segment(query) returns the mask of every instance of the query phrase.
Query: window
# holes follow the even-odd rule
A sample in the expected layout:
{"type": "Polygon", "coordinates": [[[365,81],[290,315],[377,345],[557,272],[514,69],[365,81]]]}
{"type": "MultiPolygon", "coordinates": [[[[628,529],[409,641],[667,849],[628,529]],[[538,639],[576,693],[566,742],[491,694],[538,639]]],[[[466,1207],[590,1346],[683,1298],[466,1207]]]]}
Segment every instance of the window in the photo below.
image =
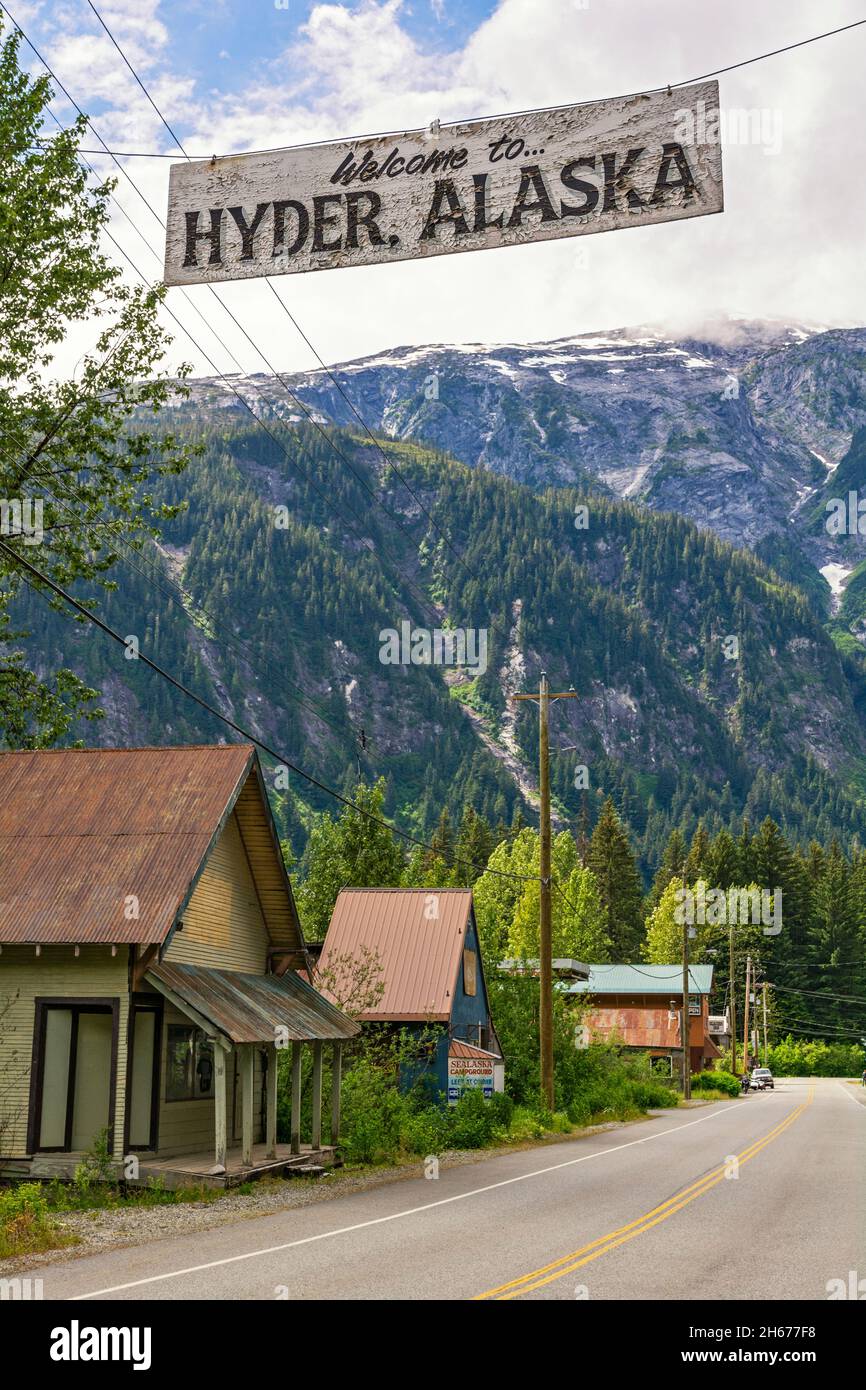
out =
{"type": "Polygon", "coordinates": [[[201,1030],[192,1026],[170,1024],[167,1033],[166,1101],[174,1101],[212,1098],[214,1092],[213,1044],[201,1030]]]}
{"type": "Polygon", "coordinates": [[[476,952],[466,948],[463,953],[463,963],[464,991],[467,996],[475,996],[477,991],[476,978],[476,952]]]}

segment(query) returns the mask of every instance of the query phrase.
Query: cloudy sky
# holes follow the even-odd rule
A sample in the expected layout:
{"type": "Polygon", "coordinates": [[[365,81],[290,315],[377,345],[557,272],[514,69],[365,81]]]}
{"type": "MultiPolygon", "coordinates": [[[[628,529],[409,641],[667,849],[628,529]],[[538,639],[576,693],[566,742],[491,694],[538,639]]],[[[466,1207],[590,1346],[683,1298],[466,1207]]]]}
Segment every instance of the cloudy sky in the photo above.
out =
{"type": "MultiPolygon", "coordinates": [[[[400,129],[539,106],[587,101],[686,80],[862,17],[857,0],[725,0],[723,7],[678,0],[352,0],[312,4],[306,0],[94,0],[187,150],[201,156],[400,129]]],[[[861,165],[866,27],[722,76],[721,107],[758,111],[761,139],[724,147],[726,209],[723,215],[469,255],[283,277],[279,289],[325,360],[333,363],[406,343],[538,341],[643,322],[681,330],[728,313],[838,326],[866,323],[866,279],[862,271],[866,197],[861,165]]],[[[169,152],[173,143],[84,0],[9,0],[12,12],[112,148],[169,152]]],[[[264,282],[251,280],[220,291],[281,369],[305,369],[315,360],[277,308],[264,282]]],[[[160,275],[163,230],[121,179],[111,231],[150,277],[160,275]]],[[[250,372],[263,366],[202,287],[188,292],[250,372]]],[[[156,211],[165,213],[169,160],[124,161],[156,211]]],[[[170,290],[171,304],[223,369],[233,368],[178,290],[170,290]]],[[[173,353],[210,372],[193,345],[178,332],[173,353]]],[[[72,110],[59,96],[54,110],[65,123],[72,110]]],[[[39,68],[26,46],[21,56],[39,68]]]]}

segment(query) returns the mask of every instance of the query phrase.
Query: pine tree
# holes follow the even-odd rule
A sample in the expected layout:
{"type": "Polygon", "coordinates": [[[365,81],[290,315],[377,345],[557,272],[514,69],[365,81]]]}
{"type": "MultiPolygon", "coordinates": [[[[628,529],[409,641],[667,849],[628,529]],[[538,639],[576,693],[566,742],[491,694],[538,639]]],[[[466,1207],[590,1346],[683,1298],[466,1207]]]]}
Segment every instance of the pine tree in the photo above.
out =
{"type": "Polygon", "coordinates": [[[612,799],[607,797],[591,838],[587,866],[595,876],[605,917],[605,930],[616,959],[626,961],[635,958],[642,937],[643,921],[643,890],[635,858],[627,835],[618,816],[612,799]]]}
{"type": "Polygon", "coordinates": [[[685,838],[676,826],[670,834],[658,869],[654,877],[649,897],[649,906],[651,910],[657,906],[665,889],[673,878],[682,879],[686,855],[685,838]]]}

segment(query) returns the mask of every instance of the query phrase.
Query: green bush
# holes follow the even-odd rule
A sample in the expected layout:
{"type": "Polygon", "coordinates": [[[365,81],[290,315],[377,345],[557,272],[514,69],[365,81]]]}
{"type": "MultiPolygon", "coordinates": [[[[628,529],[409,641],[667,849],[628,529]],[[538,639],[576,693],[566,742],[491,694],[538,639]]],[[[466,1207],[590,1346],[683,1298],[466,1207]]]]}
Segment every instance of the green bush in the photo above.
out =
{"type": "Polygon", "coordinates": [[[392,1082],[383,1071],[363,1058],[347,1073],[343,1085],[343,1106],[344,1128],[341,1144],[347,1159],[352,1162],[371,1163],[393,1161],[399,1148],[401,1125],[405,1118],[407,1108],[403,1099],[392,1082]]]}
{"type": "Polygon", "coordinates": [[[70,1238],[63,1238],[49,1218],[48,1198],[39,1183],[26,1183],[0,1190],[0,1258],[29,1253],[68,1243],[70,1238]]]}
{"type": "Polygon", "coordinates": [[[484,1147],[493,1142],[497,1125],[495,1114],[489,1102],[485,1100],[481,1088],[470,1088],[463,1093],[451,1112],[451,1143],[455,1149],[471,1149],[484,1147]]]}
{"type": "Polygon", "coordinates": [[[505,1130],[510,1128],[515,1108],[514,1099],[506,1092],[494,1092],[488,1103],[496,1126],[505,1130]]]}
{"type": "Polygon", "coordinates": [[[510,1142],[521,1142],[543,1138],[544,1129],[536,1113],[527,1107],[517,1105],[514,1109],[508,1134],[510,1142]]]}
{"type": "Polygon", "coordinates": [[[400,1131],[400,1143],[407,1153],[426,1155],[440,1153],[450,1145],[450,1132],[449,1115],[442,1106],[434,1105],[422,1110],[410,1111],[403,1120],[400,1131]]]}
{"type": "Polygon", "coordinates": [[[859,1077],[866,1064],[866,1055],[863,1048],[855,1044],[833,1043],[796,1039],[789,1035],[769,1049],[768,1065],[776,1076],[836,1076],[859,1077]]]}
{"type": "Polygon", "coordinates": [[[741,1089],[739,1080],[729,1072],[723,1071],[703,1071],[691,1077],[691,1085],[692,1091],[716,1091],[733,1097],[739,1095],[741,1089]]]}
{"type": "Polygon", "coordinates": [[[670,1108],[679,1104],[679,1097],[677,1092],[663,1082],[652,1078],[629,1079],[629,1085],[633,1107],[641,1110],[670,1108]]]}

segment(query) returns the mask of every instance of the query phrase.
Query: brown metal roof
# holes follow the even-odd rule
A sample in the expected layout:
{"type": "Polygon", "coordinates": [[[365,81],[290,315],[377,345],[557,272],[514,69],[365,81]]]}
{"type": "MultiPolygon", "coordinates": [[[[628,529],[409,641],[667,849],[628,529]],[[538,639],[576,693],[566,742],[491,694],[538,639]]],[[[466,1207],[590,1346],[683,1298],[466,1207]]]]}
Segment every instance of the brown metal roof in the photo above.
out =
{"type": "Polygon", "coordinates": [[[42,750],[1,753],[0,763],[0,943],[56,942],[159,943],[166,938],[222,825],[257,761],[251,744],[167,748],[42,750]],[[130,897],[138,898],[138,918],[126,916],[130,897]]]}
{"type": "Polygon", "coordinates": [[[460,1039],[451,1039],[448,1052],[449,1058],[474,1059],[493,1059],[498,1062],[502,1060],[500,1055],[460,1039]]]}
{"type": "Polygon", "coordinates": [[[340,957],[358,957],[363,946],[377,952],[385,991],[374,1008],[356,1016],[363,1020],[448,1020],[473,900],[470,890],[442,889],[346,889],[341,890],[337,900],[317,968],[340,970],[340,957]]]}
{"type": "Polygon", "coordinates": [[[146,972],[146,979],[180,1007],[186,1004],[234,1043],[275,1042],[278,1027],[286,1030],[284,1036],[293,1041],[340,1040],[352,1037],[360,1031],[359,1025],[293,972],[280,977],[272,975],[259,976],[188,965],[163,962],[146,972]]]}

